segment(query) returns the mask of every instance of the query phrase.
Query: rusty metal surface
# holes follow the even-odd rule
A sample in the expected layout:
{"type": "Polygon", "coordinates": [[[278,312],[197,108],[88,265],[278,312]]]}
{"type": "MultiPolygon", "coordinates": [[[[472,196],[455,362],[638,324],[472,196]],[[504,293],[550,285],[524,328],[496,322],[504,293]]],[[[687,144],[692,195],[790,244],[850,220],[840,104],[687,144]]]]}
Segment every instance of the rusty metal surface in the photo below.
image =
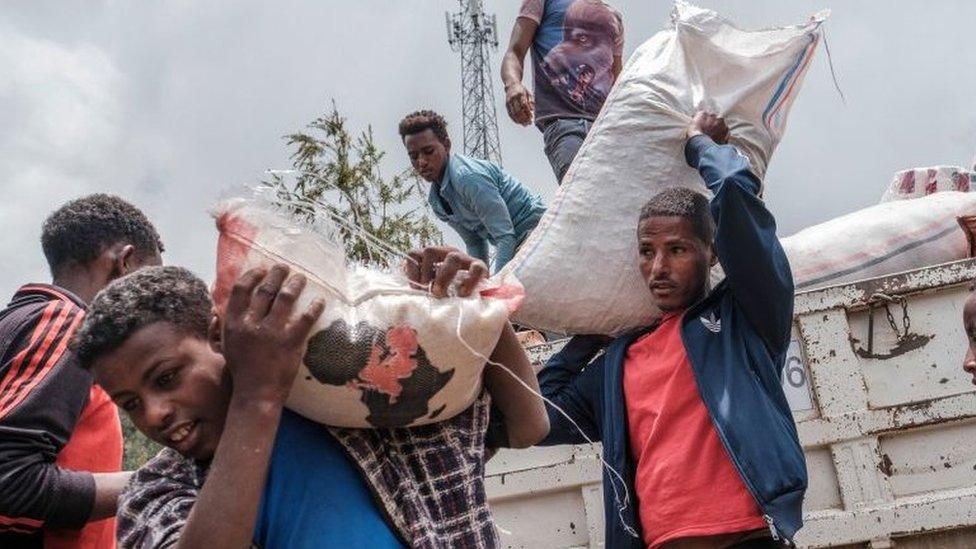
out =
{"type": "MultiPolygon", "coordinates": [[[[811,480],[805,503],[805,526],[796,539],[801,547],[855,546],[878,547],[976,548],[976,393],[960,367],[967,341],[961,325],[961,304],[976,273],[976,259],[796,294],[794,344],[783,380],[806,455],[811,480]],[[891,304],[889,317],[882,304],[891,304]]],[[[512,547],[593,547],[602,545],[603,523],[599,447],[566,447],[501,453],[488,464],[488,490],[505,545],[512,547]]],[[[533,360],[540,363],[562,344],[557,342],[529,350],[533,360]]]]}
{"type": "Polygon", "coordinates": [[[815,290],[798,293],[795,298],[794,312],[797,316],[830,309],[841,308],[856,310],[867,307],[871,297],[879,293],[895,296],[906,295],[922,292],[934,292],[946,286],[967,285],[976,280],[976,259],[969,259],[892,275],[815,290]]]}

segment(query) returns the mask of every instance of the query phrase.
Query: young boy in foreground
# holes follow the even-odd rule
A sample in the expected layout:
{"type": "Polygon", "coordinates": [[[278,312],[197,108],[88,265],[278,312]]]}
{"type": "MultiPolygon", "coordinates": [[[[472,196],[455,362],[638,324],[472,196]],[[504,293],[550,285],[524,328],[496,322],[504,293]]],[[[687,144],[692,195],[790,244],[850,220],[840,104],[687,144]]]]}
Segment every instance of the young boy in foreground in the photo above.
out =
{"type": "MultiPolygon", "coordinates": [[[[339,429],[320,426],[282,408],[304,354],[307,335],[324,306],[317,300],[302,312],[294,309],[306,280],[278,265],[268,271],[250,270],[234,285],[224,318],[212,317],[210,297],[204,283],[187,271],[177,267],[147,269],[116,281],[97,296],[76,341],[78,357],[143,433],[167,447],[136,473],[120,502],[118,536],[121,547],[274,547],[492,547],[498,543],[484,491],[484,442],[490,400],[483,395],[469,410],[444,422],[412,429],[339,429]]],[[[549,427],[539,400],[511,380],[499,381],[487,370],[485,385],[506,417],[510,443],[525,447],[543,438],[549,427]]],[[[447,251],[426,249],[411,274],[421,285],[431,281],[435,295],[442,295],[459,268],[470,268],[459,292],[467,296],[488,269],[447,251]]],[[[507,326],[492,357],[537,388],[530,364],[507,326]]]]}

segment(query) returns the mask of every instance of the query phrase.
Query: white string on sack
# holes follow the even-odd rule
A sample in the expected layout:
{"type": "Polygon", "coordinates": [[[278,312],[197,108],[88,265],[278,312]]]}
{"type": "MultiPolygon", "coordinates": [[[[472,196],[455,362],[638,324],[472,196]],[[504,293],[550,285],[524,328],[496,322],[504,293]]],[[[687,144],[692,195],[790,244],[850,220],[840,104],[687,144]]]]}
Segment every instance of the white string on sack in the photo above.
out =
{"type": "Polygon", "coordinates": [[[833,62],[832,57],[827,40],[827,34],[825,26],[822,31],[823,42],[828,61],[828,63],[834,86],[840,97],[844,105],[846,106],[846,97],[839,85],[833,62]]]}
{"type": "MultiPolygon", "coordinates": [[[[592,447],[596,444],[567,412],[548,398],[536,391],[509,368],[503,364],[493,361],[475,349],[464,340],[461,331],[462,325],[463,303],[459,302],[458,317],[455,336],[468,351],[488,364],[502,369],[528,391],[539,398],[546,404],[556,410],[572,424],[592,447]]],[[[603,467],[610,475],[610,484],[613,490],[614,500],[618,507],[618,517],[625,531],[633,537],[640,537],[636,530],[624,519],[624,512],[630,504],[629,491],[627,484],[620,473],[604,459],[602,455],[596,455],[603,467]],[[624,492],[622,502],[614,478],[618,479],[624,492]]]]}
{"type": "MultiPolygon", "coordinates": [[[[312,206],[314,216],[324,215],[337,224],[354,233],[363,240],[367,247],[368,253],[370,245],[390,256],[393,256],[410,261],[414,261],[408,255],[394,246],[376,237],[361,227],[358,219],[349,221],[334,213],[318,199],[305,198],[303,201],[299,201],[289,194],[288,198],[276,197],[277,201],[284,202],[288,205],[294,204],[308,207],[312,206]]],[[[298,173],[321,179],[315,174],[308,172],[296,170],[269,170],[265,173],[274,174],[291,174],[298,173]]]]}

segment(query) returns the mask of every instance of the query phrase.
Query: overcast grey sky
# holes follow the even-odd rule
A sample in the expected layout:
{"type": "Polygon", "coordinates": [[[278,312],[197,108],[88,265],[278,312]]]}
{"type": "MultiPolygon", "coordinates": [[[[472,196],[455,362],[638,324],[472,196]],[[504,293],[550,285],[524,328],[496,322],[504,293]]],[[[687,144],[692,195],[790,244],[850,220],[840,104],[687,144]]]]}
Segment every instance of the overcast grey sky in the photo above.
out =
{"type": "MultiPolygon", "coordinates": [[[[66,200],[97,191],[116,193],[140,206],[156,224],[167,246],[166,263],[186,265],[208,280],[212,275],[216,232],[206,211],[226,187],[259,179],[267,167],[288,167],[281,135],[304,126],[334,98],[355,129],[372,124],[379,144],[387,151],[387,174],[408,165],[395,131],[400,116],[421,107],[442,111],[460,135],[459,59],[446,44],[444,12],[458,8],[452,0],[275,1],[50,2],[6,2],[0,18],[0,251],[0,295],[8,297],[21,282],[48,280],[38,240],[42,218],[66,200]]],[[[904,1],[704,0],[698,3],[718,10],[746,28],[792,24],[825,7],[834,9],[826,28],[846,107],[835,92],[822,47],[792,111],[787,132],[767,174],[767,199],[779,220],[781,236],[876,202],[894,171],[908,167],[939,164],[971,165],[976,148],[976,2],[957,0],[904,1]]],[[[547,198],[556,188],[536,129],[518,127],[504,116],[498,70],[500,51],[493,60],[504,166],[547,198]]],[[[614,1],[624,16],[626,35],[625,55],[667,24],[671,3],[663,0],[614,1]]],[[[520,1],[486,0],[487,10],[496,14],[504,47],[520,1]]]]}

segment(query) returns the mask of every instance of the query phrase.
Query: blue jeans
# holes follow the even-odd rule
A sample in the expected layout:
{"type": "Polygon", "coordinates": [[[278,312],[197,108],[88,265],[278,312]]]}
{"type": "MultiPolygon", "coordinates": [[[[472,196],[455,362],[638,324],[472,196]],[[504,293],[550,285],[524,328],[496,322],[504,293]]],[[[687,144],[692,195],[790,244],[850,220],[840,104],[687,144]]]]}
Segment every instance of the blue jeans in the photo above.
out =
{"type": "Polygon", "coordinates": [[[543,129],[543,138],[546,154],[557,178],[557,182],[561,184],[563,178],[584,140],[587,133],[592,126],[592,121],[581,118],[558,118],[546,123],[543,129]]]}

